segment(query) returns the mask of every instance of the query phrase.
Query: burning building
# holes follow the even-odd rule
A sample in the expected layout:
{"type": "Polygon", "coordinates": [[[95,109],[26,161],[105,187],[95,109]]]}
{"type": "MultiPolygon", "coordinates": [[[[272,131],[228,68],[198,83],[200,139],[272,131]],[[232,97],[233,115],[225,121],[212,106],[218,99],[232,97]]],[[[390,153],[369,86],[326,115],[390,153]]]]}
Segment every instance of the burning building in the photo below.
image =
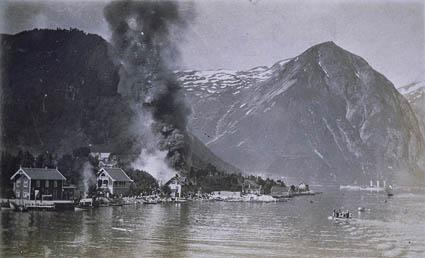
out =
{"type": "Polygon", "coordinates": [[[178,3],[165,1],[117,1],[109,4],[103,11],[112,33],[111,45],[112,45],[111,53],[114,59],[120,66],[120,81],[118,87],[118,91],[130,104],[136,116],[133,122],[135,124],[133,133],[141,144],[140,157],[132,164],[135,168],[147,171],[160,180],[166,181],[177,173],[187,171],[191,158],[190,144],[188,144],[186,129],[187,117],[191,113],[184,100],[184,96],[170,67],[178,57],[178,51],[171,36],[172,32],[185,27],[187,22],[186,15],[182,15],[178,3]],[[169,167],[171,172],[166,174],[162,173],[164,167],[169,167]],[[152,167],[159,167],[158,171],[152,171],[152,167]],[[162,163],[152,166],[151,162],[162,163]]]}

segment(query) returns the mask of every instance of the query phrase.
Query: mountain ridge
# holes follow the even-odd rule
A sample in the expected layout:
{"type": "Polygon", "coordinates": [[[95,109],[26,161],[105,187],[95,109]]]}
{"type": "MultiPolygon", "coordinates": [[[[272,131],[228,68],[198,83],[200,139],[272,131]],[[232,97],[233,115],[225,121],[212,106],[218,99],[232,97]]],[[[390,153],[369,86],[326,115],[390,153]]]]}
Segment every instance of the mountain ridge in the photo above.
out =
{"type": "MultiPolygon", "coordinates": [[[[180,73],[179,77],[194,110],[191,125],[195,134],[199,137],[220,156],[246,170],[250,169],[262,172],[305,178],[335,180],[339,177],[347,181],[363,180],[367,177],[393,177],[382,171],[407,169],[414,170],[423,150],[423,139],[418,129],[418,122],[408,103],[397,91],[390,81],[371,67],[364,59],[341,48],[332,42],[324,42],[308,49],[298,56],[260,71],[268,76],[263,80],[239,80],[230,84],[225,80],[217,80],[217,76],[213,72],[197,81],[188,81],[185,73],[180,73]],[[342,169],[355,171],[353,176],[347,176],[340,172],[342,169]]],[[[248,77],[249,73],[240,71],[236,74],[241,78],[248,77]]]]}

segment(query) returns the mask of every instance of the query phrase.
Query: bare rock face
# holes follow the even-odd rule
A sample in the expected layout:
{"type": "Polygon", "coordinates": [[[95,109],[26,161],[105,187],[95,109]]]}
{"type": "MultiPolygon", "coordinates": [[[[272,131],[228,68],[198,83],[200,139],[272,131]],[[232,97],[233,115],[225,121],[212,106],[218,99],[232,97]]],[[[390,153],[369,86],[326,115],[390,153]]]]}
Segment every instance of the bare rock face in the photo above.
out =
{"type": "Polygon", "coordinates": [[[312,181],[356,182],[361,183],[373,179],[382,179],[391,180],[395,176],[406,176],[418,171],[418,164],[424,151],[424,143],[418,122],[408,102],[383,75],[377,72],[363,59],[339,47],[332,42],[326,42],[312,47],[297,57],[285,62],[280,62],[271,67],[259,67],[243,72],[223,71],[210,72],[188,71],[177,73],[193,109],[191,124],[193,132],[213,150],[218,156],[248,172],[270,174],[312,181]]]}

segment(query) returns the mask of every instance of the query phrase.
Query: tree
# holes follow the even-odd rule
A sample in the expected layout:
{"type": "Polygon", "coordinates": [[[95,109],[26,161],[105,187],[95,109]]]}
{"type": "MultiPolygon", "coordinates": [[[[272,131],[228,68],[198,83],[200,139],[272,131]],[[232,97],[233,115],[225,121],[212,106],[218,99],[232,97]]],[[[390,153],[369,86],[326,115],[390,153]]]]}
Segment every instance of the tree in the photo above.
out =
{"type": "Polygon", "coordinates": [[[134,170],[130,168],[126,168],[126,172],[128,175],[134,182],[130,187],[130,191],[132,195],[149,194],[158,190],[159,186],[157,180],[147,172],[139,170],[134,170]]]}
{"type": "Polygon", "coordinates": [[[51,168],[57,167],[56,166],[57,162],[56,161],[54,158],[54,157],[51,152],[46,151],[46,152],[39,154],[35,160],[35,167],[42,168],[46,167],[51,168]]]}

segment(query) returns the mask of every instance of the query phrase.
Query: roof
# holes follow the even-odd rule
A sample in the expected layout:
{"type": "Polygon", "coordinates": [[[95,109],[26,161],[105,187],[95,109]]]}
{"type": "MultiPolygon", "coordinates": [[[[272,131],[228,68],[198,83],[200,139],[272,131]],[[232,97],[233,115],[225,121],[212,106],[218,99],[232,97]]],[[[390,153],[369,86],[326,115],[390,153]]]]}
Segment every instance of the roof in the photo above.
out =
{"type": "Polygon", "coordinates": [[[66,180],[66,179],[57,169],[41,168],[21,168],[10,178],[12,179],[18,174],[22,173],[26,175],[28,177],[33,180],[66,180]]]}
{"type": "Polygon", "coordinates": [[[104,171],[110,176],[113,181],[126,181],[133,182],[133,180],[120,168],[112,168],[104,167],[99,171],[104,171]]]}
{"type": "Polygon", "coordinates": [[[189,182],[187,182],[187,177],[181,176],[176,175],[167,182],[166,185],[173,184],[178,184],[185,185],[189,182]]]}

